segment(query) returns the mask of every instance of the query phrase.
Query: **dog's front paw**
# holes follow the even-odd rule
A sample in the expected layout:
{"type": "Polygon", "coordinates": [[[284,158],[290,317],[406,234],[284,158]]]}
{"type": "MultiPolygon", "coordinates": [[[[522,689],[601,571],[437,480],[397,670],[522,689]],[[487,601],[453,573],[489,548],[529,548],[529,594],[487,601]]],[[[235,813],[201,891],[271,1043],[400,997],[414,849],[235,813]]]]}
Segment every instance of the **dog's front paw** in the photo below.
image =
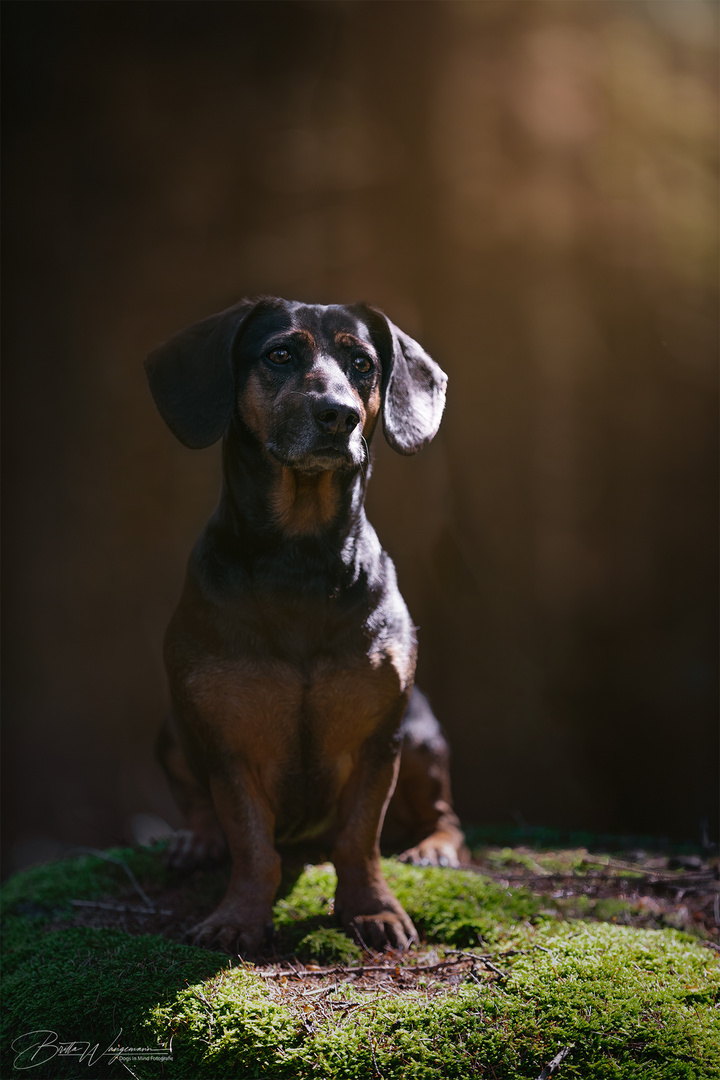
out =
{"type": "Polygon", "coordinates": [[[346,924],[346,928],[361,947],[367,950],[378,951],[392,949],[405,951],[418,941],[418,935],[412,922],[402,908],[400,912],[384,910],[372,915],[357,915],[346,924]]]}
{"type": "Polygon", "coordinates": [[[167,864],[171,869],[186,870],[192,870],[199,866],[222,859],[227,854],[227,845],[223,832],[218,829],[204,830],[181,829],[176,831],[170,842],[167,853],[167,864]]]}
{"type": "Polygon", "coordinates": [[[437,833],[430,836],[412,848],[408,849],[399,856],[399,861],[418,866],[440,866],[457,868],[460,864],[458,845],[446,835],[437,833]]]}
{"type": "Polygon", "coordinates": [[[256,955],[272,935],[273,925],[270,918],[253,916],[243,917],[242,912],[218,909],[188,932],[186,937],[189,942],[197,946],[217,950],[235,955],[248,956],[256,955]]]}
{"type": "Polygon", "coordinates": [[[387,888],[366,887],[359,889],[338,889],[336,896],[336,910],[345,929],[363,948],[380,951],[387,949],[405,950],[418,940],[416,929],[402,906],[387,888]]]}

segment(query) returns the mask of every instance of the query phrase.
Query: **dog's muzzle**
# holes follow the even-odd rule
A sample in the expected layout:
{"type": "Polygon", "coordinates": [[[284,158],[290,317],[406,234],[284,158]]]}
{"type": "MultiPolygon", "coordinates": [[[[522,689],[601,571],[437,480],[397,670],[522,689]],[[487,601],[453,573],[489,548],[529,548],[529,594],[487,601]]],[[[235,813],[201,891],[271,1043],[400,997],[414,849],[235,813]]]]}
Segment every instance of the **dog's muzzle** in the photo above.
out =
{"type": "Polygon", "coordinates": [[[278,420],[274,433],[267,442],[267,450],[282,464],[301,472],[312,474],[329,470],[353,470],[362,466],[365,459],[361,428],[362,415],[354,399],[337,396],[324,396],[308,400],[306,409],[299,414],[297,409],[290,415],[278,420]]]}

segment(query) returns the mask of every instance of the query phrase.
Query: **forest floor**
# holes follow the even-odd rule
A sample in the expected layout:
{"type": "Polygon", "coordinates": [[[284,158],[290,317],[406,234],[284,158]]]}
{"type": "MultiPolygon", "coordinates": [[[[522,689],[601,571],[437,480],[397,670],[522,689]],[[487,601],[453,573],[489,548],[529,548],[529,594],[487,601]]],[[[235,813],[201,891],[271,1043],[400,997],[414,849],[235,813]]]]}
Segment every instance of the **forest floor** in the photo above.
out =
{"type": "Polygon", "coordinates": [[[243,958],[187,946],[187,932],[217,904],[227,883],[228,864],[186,875],[166,869],[162,847],[87,852],[18,873],[3,886],[5,1064],[9,1071],[32,1067],[36,1080],[75,1080],[78,1064],[60,1057],[60,1038],[68,1056],[96,1052],[109,1060],[82,1071],[89,1077],[183,1077],[187,1080],[252,1077],[411,1080],[435,1076],[529,1080],[561,1073],[569,1078],[720,1080],[720,886],[716,854],[612,845],[525,842],[493,843],[469,834],[472,861],[458,871],[383,861],[386,879],[418,928],[420,943],[407,953],[362,951],[337,925],[333,910],[335,875],[332,864],[297,861],[289,864],[274,910],[275,931],[261,956],[243,958]],[[121,1030],[130,1047],[125,1057],[110,1051],[121,1030]],[[157,1056],[141,1062],[130,1054],[138,1046],[157,1056]],[[39,1030],[45,1039],[40,1062],[34,1040],[39,1030]]]}

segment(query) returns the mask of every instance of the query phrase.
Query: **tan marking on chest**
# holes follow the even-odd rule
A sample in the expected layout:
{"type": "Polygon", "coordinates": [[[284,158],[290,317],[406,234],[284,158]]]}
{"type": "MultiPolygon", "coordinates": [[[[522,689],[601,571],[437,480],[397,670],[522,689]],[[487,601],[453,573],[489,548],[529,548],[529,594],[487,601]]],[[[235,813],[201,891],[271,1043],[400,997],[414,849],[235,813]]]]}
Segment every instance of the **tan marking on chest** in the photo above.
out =
{"type": "Polygon", "coordinates": [[[206,661],[184,679],[184,693],[194,712],[199,736],[204,741],[218,742],[231,752],[238,752],[249,760],[275,761],[282,757],[291,745],[301,712],[304,688],[302,677],[291,665],[271,660],[259,664],[248,661],[206,661]]]}
{"type": "Polygon", "coordinates": [[[397,672],[392,664],[387,662],[380,668],[373,668],[367,665],[341,670],[319,672],[306,693],[306,705],[309,715],[315,717],[323,753],[332,759],[338,758],[344,751],[357,752],[363,744],[397,707],[403,695],[403,688],[397,672]]]}
{"type": "Polygon", "coordinates": [[[191,711],[191,722],[199,741],[230,765],[239,758],[285,828],[295,819],[306,837],[326,822],[353,770],[366,740],[393,713],[402,711],[403,696],[397,671],[389,661],[377,670],[366,661],[342,670],[327,662],[319,664],[308,682],[290,665],[277,660],[253,661],[208,661],[184,679],[183,695],[191,711]],[[309,781],[299,779],[305,773],[309,781]]]}
{"type": "Polygon", "coordinates": [[[297,473],[283,466],[271,493],[271,507],[275,521],[289,535],[316,535],[332,522],[338,511],[339,492],[335,474],[330,471],[310,476],[297,473]]]}
{"type": "Polygon", "coordinates": [[[297,752],[301,731],[309,737],[314,753],[323,760],[336,761],[358,752],[364,742],[395,708],[403,693],[400,677],[393,663],[386,660],[379,669],[366,662],[342,670],[328,663],[319,665],[308,682],[291,665],[275,660],[258,661],[209,661],[185,678],[183,694],[195,717],[194,725],[201,740],[223,745],[229,753],[240,753],[245,759],[279,763],[297,752]]]}

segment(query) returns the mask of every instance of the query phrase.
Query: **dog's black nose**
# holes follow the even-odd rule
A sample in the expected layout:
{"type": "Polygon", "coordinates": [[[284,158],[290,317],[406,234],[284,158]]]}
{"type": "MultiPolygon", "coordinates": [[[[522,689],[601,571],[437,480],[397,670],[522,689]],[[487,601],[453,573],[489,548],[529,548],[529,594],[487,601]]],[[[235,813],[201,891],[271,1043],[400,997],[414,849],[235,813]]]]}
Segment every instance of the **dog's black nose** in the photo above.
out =
{"type": "Polygon", "coordinates": [[[315,418],[318,425],[324,432],[334,435],[349,435],[360,421],[360,415],[356,408],[339,401],[326,401],[319,405],[315,412],[315,418]]]}

